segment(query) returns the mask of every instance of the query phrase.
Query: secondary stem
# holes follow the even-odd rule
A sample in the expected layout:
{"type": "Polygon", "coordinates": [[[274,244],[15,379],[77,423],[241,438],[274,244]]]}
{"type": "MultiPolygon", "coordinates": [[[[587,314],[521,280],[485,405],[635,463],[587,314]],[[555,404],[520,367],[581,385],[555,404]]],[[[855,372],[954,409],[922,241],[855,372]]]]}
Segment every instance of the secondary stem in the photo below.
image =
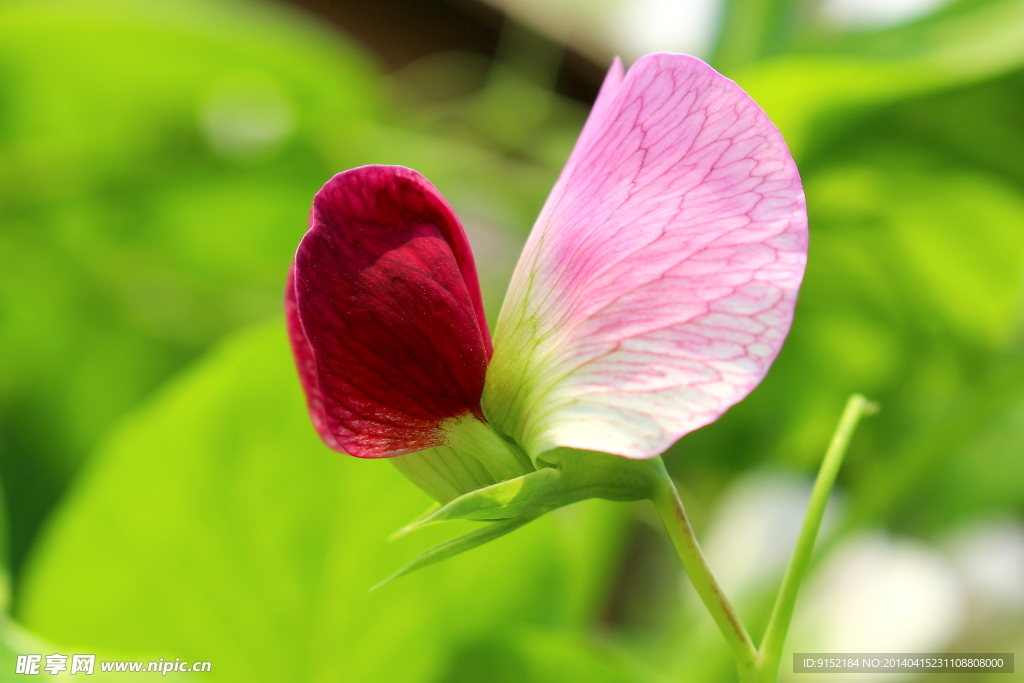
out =
{"type": "Polygon", "coordinates": [[[664,476],[664,482],[652,499],[663,521],[687,574],[704,604],[711,614],[733,652],[740,672],[741,682],[758,681],[756,666],[757,651],[745,627],[714,577],[702,553],[678,493],[667,471],[664,476]]]}
{"type": "Polygon", "coordinates": [[[688,575],[702,601],[711,614],[732,652],[737,664],[740,683],[773,683],[777,680],[782,649],[791,621],[799,587],[809,565],[827,502],[846,451],[855,429],[861,418],[877,411],[878,405],[859,395],[852,395],[848,401],[821,465],[796,545],[785,574],[759,651],[754,645],[744,625],[714,577],[702,553],[675,486],[659,459],[658,483],[652,498],[688,575]]]}
{"type": "Polygon", "coordinates": [[[800,583],[808,568],[827,502],[846,451],[855,429],[861,418],[877,411],[877,404],[870,402],[862,395],[853,395],[848,400],[819,471],[796,545],[783,579],[756,662],[756,667],[762,674],[762,681],[769,683],[777,680],[782,650],[792,617],[800,583]]]}

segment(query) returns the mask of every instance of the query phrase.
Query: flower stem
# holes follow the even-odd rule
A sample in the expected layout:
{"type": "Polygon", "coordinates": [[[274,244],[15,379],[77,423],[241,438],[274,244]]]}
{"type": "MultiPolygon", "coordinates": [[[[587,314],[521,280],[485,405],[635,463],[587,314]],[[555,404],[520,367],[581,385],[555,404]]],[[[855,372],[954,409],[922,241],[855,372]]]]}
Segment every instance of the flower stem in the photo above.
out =
{"type": "Polygon", "coordinates": [[[660,515],[688,576],[702,601],[711,614],[732,651],[738,665],[741,683],[758,682],[756,667],[757,651],[745,627],[714,577],[704,557],[675,486],[667,472],[665,472],[662,484],[651,498],[660,515]]]}
{"type": "Polygon", "coordinates": [[[777,680],[782,650],[791,621],[800,584],[808,568],[827,502],[846,451],[855,429],[861,418],[877,412],[879,406],[860,395],[854,395],[849,398],[821,465],[795,548],[786,571],[757,657],[756,668],[761,674],[761,683],[772,683],[777,680]]]}
{"type": "Polygon", "coordinates": [[[782,582],[760,650],[755,647],[745,627],[714,577],[702,553],[675,486],[658,458],[661,480],[651,499],[660,514],[689,578],[731,649],[737,665],[740,683],[773,683],[777,681],[782,649],[791,621],[799,586],[808,568],[828,499],[854,431],[861,418],[877,412],[879,406],[858,394],[849,398],[821,465],[796,545],[782,582]]]}

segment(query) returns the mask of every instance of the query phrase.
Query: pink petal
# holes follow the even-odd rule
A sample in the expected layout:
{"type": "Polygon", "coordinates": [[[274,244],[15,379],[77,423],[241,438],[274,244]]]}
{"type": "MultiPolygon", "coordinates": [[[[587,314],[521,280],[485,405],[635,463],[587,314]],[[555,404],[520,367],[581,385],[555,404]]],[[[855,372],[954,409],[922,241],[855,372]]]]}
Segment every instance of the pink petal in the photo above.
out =
{"type": "Polygon", "coordinates": [[[538,219],[516,271],[495,334],[496,353],[489,371],[483,406],[493,425],[517,440],[532,456],[561,445],[645,459],[662,452],[682,435],[716,419],[760,383],[788,333],[805,264],[807,239],[805,203],[797,169],[778,131],[757,105],[734,83],[694,57],[659,53],[641,58],[622,80],[620,66],[614,63],[580,139],[538,219]]]}
{"type": "Polygon", "coordinates": [[[433,186],[414,170],[390,166],[364,166],[335,175],[315,196],[309,230],[299,245],[286,293],[286,307],[290,337],[314,425],[329,447],[360,457],[390,457],[445,443],[439,427],[443,421],[470,413],[481,416],[479,405],[490,348],[475,268],[466,236],[449,206],[433,186]]]}

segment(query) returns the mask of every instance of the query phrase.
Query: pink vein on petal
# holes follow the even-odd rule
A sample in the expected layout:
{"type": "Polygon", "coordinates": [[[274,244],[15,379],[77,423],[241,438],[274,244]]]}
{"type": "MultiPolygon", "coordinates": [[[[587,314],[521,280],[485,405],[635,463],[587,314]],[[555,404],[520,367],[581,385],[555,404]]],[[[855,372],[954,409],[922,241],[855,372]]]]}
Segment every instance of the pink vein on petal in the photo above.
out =
{"type": "Polygon", "coordinates": [[[653,457],[684,434],[712,421],[758,385],[777,354],[788,331],[806,259],[806,217],[804,197],[797,169],[778,131],[756,104],[736,85],[694,57],[658,53],[640,59],[623,78],[618,62],[614,63],[576,147],[539,216],[516,271],[495,333],[497,351],[488,375],[483,404],[490,419],[534,454],[558,446],[607,451],[630,457],[653,457]]]}

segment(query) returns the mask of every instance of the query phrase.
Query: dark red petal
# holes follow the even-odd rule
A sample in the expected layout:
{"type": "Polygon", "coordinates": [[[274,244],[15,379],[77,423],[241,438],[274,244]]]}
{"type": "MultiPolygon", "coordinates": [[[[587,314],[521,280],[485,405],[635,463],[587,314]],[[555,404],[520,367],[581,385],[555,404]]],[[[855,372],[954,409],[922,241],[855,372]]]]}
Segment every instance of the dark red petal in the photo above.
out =
{"type": "Polygon", "coordinates": [[[306,395],[311,418],[315,428],[327,445],[336,450],[343,450],[327,427],[327,422],[317,376],[313,351],[308,342],[299,319],[295,291],[295,269],[294,264],[289,271],[285,297],[286,324],[301,383],[306,395]]]}
{"type": "Polygon", "coordinates": [[[335,175],[315,196],[310,229],[299,245],[286,298],[294,302],[288,315],[291,340],[315,427],[330,447],[360,457],[390,457],[442,444],[438,426],[444,420],[471,412],[480,416],[479,403],[491,347],[469,244],[454,214],[434,187],[418,173],[404,167],[364,166],[335,175]]]}

